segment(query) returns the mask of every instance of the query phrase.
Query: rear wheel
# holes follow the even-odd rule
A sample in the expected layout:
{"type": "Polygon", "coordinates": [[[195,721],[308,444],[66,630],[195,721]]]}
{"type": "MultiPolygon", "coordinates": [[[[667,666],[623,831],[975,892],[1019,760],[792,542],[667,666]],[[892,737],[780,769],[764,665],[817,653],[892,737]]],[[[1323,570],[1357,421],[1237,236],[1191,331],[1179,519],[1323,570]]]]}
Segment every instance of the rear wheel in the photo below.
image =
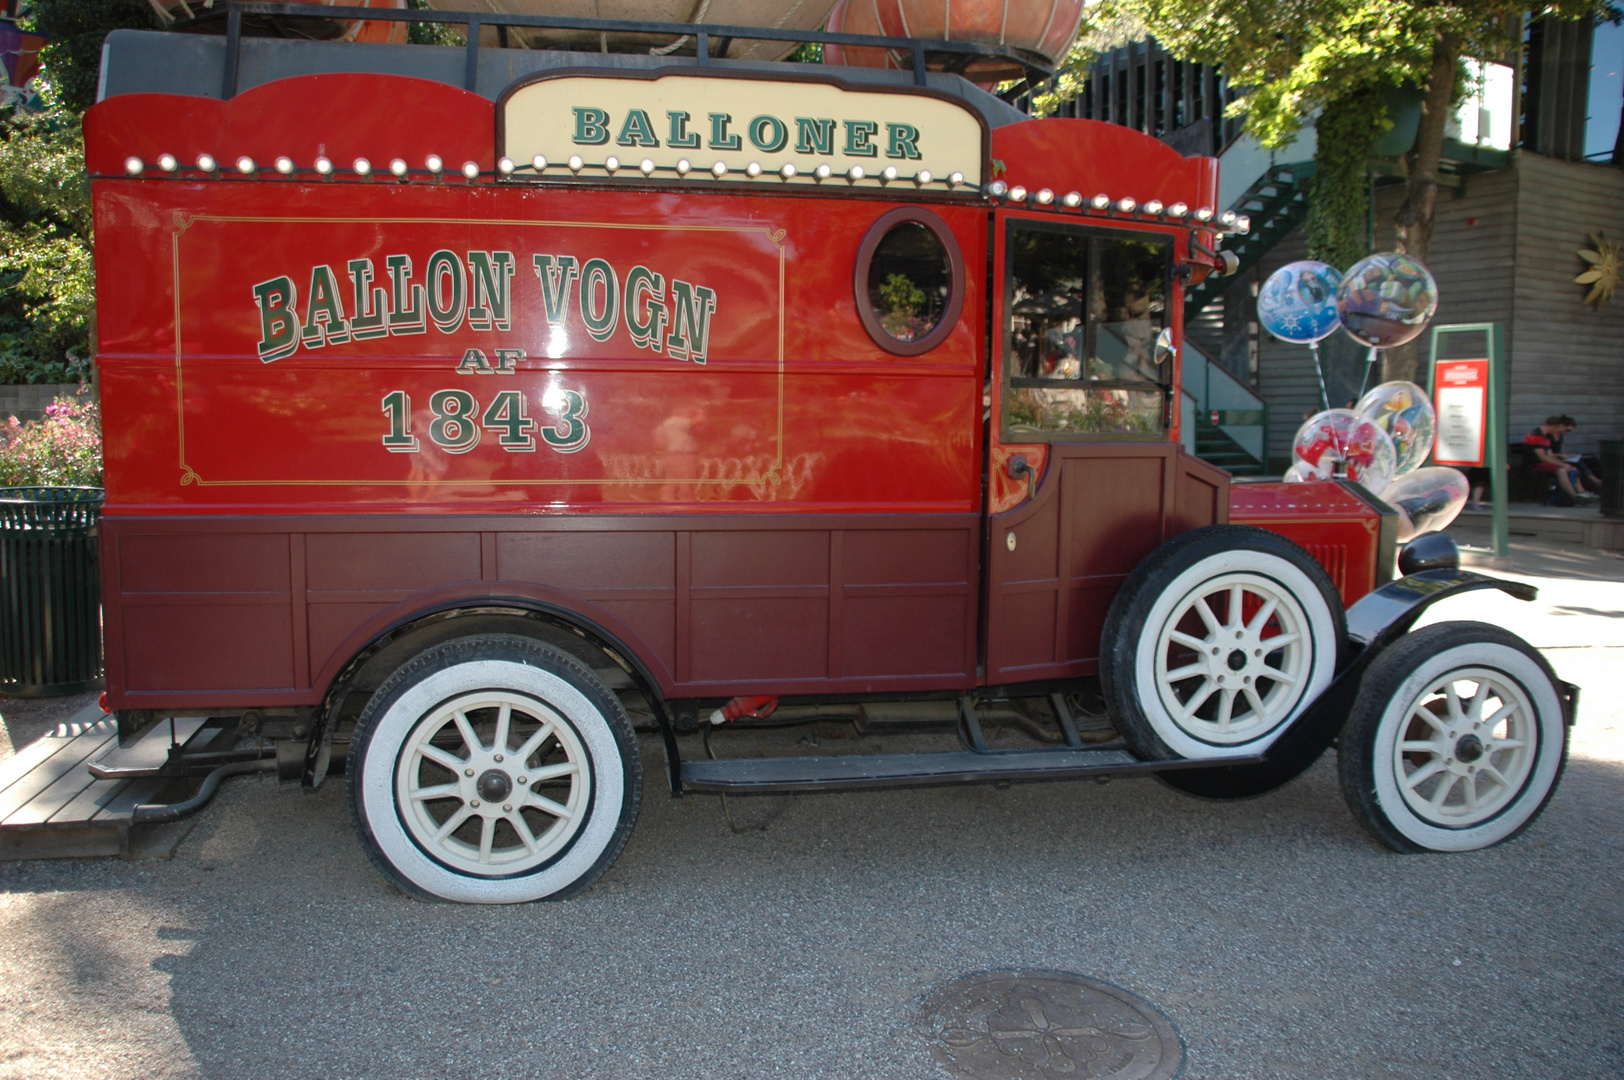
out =
{"type": "Polygon", "coordinates": [[[484,903],[508,903],[569,896],[593,882],[617,857],[635,820],[641,789],[641,768],[631,724],[617,699],[586,666],[550,646],[517,636],[489,635],[442,643],[408,662],[382,685],[362,713],[351,749],[350,800],[357,828],[373,862],[402,889],[425,898],[484,903]]]}
{"type": "Polygon", "coordinates": [[[1107,706],[1124,737],[1141,756],[1215,761],[1261,754],[1335,677],[1346,628],[1339,596],[1318,563],[1298,545],[1277,534],[1247,526],[1215,526],[1188,532],[1158,549],[1135,570],[1114,599],[1102,632],[1101,683],[1107,706]]]}
{"type": "Polygon", "coordinates": [[[1554,674],[1538,652],[1513,634],[1485,623],[1440,623],[1412,633],[1377,657],[1366,676],[1339,744],[1341,781],[1347,804],[1366,829],[1388,846],[1401,851],[1468,851],[1490,846],[1516,835],[1536,818],[1553,794],[1566,763],[1567,729],[1554,674]]]}

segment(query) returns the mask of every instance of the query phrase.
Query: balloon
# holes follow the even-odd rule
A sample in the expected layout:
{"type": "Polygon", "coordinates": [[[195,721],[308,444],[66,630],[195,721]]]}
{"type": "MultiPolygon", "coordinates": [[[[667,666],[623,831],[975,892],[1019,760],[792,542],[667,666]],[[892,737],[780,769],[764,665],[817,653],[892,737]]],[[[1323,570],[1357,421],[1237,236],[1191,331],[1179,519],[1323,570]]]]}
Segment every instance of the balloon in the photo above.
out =
{"type": "Polygon", "coordinates": [[[1391,438],[1374,422],[1350,409],[1333,409],[1316,414],[1302,425],[1294,439],[1294,459],[1309,464],[1317,478],[1324,479],[1333,476],[1339,463],[1345,464],[1347,477],[1360,483],[1373,494],[1380,495],[1395,476],[1397,456],[1391,438]]]}
{"type": "Polygon", "coordinates": [[[1358,401],[1355,411],[1377,423],[1392,438],[1397,454],[1397,474],[1403,475],[1419,467],[1428,457],[1433,447],[1436,433],[1436,415],[1433,405],[1423,389],[1414,383],[1406,381],[1392,381],[1377,386],[1358,401]]]}
{"type": "Polygon", "coordinates": [[[1365,345],[1381,348],[1391,348],[1406,343],[1419,335],[1436,310],[1438,302],[1436,281],[1421,262],[1408,255],[1390,253],[1372,255],[1356,263],[1345,275],[1338,290],[1337,305],[1342,323],[1350,335],[1365,345]]]}
{"type": "Polygon", "coordinates": [[[1278,339],[1296,344],[1308,344],[1318,341],[1332,333],[1338,325],[1337,290],[1342,281],[1342,274],[1329,264],[1312,260],[1299,260],[1281,267],[1270,275],[1259,292],[1256,307],[1261,326],[1278,339]]]}
{"type": "Polygon", "coordinates": [[[1399,515],[1398,542],[1403,543],[1422,533],[1440,531],[1452,523],[1466,504],[1469,494],[1469,484],[1465,476],[1457,470],[1439,465],[1415,470],[1394,480],[1381,495],[1382,499],[1397,510],[1399,515]]]}
{"type": "Polygon", "coordinates": [[[1320,479],[1315,468],[1304,461],[1296,461],[1284,474],[1283,481],[1289,483],[1300,483],[1320,479]]]}

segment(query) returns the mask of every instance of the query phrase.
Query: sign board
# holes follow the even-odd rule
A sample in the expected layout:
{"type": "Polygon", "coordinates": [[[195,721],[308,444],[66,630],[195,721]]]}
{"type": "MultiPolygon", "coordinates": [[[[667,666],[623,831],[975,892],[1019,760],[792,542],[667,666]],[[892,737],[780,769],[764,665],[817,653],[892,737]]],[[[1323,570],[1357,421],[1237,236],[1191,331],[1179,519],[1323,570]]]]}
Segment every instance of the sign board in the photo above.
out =
{"type": "Polygon", "coordinates": [[[1497,559],[1509,552],[1509,528],[1506,460],[1507,403],[1506,399],[1505,344],[1502,326],[1494,323],[1437,325],[1430,329],[1429,389],[1435,404],[1438,427],[1432,460],[1441,465],[1487,468],[1491,506],[1491,547],[1497,559]],[[1468,335],[1473,344],[1464,349],[1469,357],[1483,343],[1482,359],[1445,360],[1447,342],[1468,335]]]}
{"type": "Polygon", "coordinates": [[[1477,467],[1485,464],[1485,436],[1488,425],[1488,403],[1489,361],[1485,359],[1437,361],[1434,382],[1434,402],[1437,415],[1437,434],[1433,458],[1440,465],[1477,467]]]}
{"type": "Polygon", "coordinates": [[[982,182],[988,135],[980,114],[958,99],[917,88],[853,89],[819,76],[772,79],[676,74],[653,77],[576,72],[538,77],[507,92],[498,103],[498,151],[516,165],[512,179],[598,179],[726,181],[776,187],[830,185],[876,187],[890,183],[916,190],[977,192],[982,182]]]}

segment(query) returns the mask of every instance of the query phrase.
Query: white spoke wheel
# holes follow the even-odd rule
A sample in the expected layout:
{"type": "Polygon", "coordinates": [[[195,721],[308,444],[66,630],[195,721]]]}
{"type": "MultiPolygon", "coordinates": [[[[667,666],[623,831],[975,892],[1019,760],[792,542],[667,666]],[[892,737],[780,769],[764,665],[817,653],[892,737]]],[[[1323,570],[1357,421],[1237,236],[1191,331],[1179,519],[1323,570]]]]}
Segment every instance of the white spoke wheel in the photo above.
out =
{"type": "Polygon", "coordinates": [[[1248,742],[1276,728],[1300,699],[1312,652],[1306,613],[1296,597],[1271,577],[1253,571],[1227,574],[1202,582],[1176,602],[1161,627],[1152,655],[1154,685],[1162,707],[1180,727],[1206,742],[1221,746],[1248,742]]]}
{"type": "Polygon", "coordinates": [[[1216,526],[1188,532],[1158,549],[1130,575],[1113,602],[1102,633],[1101,680],[1106,702],[1122,734],[1136,751],[1148,757],[1219,761],[1262,753],[1333,679],[1346,632],[1340,598],[1318,563],[1302,548],[1277,534],[1246,526],[1216,526]]]}
{"type": "Polygon", "coordinates": [[[1556,677],[1536,650],[1509,632],[1483,623],[1440,623],[1408,635],[1372,662],[1339,743],[1342,786],[1349,805],[1362,824],[1385,844],[1403,851],[1466,851],[1489,846],[1513,836],[1534,820],[1554,791],[1565,764],[1567,733],[1556,677]]]}
{"type": "Polygon", "coordinates": [[[412,730],[397,760],[395,797],[408,831],[422,850],[445,865],[465,873],[486,876],[520,873],[546,863],[569,843],[585,820],[591,789],[591,766],[583,743],[570,722],[544,701],[511,691],[485,690],[455,697],[430,711],[412,730]]]}
{"type": "Polygon", "coordinates": [[[616,696],[581,662],[547,645],[518,636],[488,635],[449,642],[429,649],[398,669],[376,692],[362,714],[351,749],[350,796],[357,827],[374,863],[404,890],[423,897],[468,902],[506,903],[572,895],[595,880],[617,856],[635,819],[641,787],[640,763],[630,723],[616,696]]]}

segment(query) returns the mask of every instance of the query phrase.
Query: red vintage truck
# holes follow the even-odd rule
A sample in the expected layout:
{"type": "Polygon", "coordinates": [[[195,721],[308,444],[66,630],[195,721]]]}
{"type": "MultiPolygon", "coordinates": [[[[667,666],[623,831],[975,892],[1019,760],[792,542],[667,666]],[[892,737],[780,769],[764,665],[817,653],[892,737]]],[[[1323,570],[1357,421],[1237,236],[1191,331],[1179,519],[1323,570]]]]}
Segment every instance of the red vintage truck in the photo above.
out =
{"type": "Polygon", "coordinates": [[[127,743],[163,719],[197,717],[275,743],[283,774],[313,788],[345,761],[354,819],[373,862],[410,893],[459,901],[510,902],[572,895],[605,872],[633,827],[643,781],[633,722],[662,736],[672,792],[738,794],[1147,774],[1206,798],[1253,796],[1293,778],[1338,737],[1343,784],[1356,816],[1398,850],[1466,850],[1502,841],[1527,825],[1558,785],[1576,695],[1529,646],[1498,628],[1457,623],[1406,633],[1427,604],[1470,588],[1527,589],[1460,570],[1448,541],[1422,537],[1395,566],[1392,511],[1351,483],[1243,484],[1181,450],[1177,396],[1184,284],[1227,268],[1222,237],[1246,224],[1217,207],[1217,166],[1124,128],[1086,120],[1035,120],[946,70],[972,46],[826,34],[813,40],[894,48],[912,72],[724,60],[710,47],[745,28],[712,28],[682,57],[481,48],[478,14],[432,14],[472,25],[468,48],[289,41],[242,32],[343,10],[234,3],[216,35],[116,32],[84,130],[94,198],[107,501],[101,530],[108,703],[127,743]],[[681,759],[682,732],[820,719],[942,733],[953,745],[924,752],[681,759]],[[993,745],[991,717],[1026,743],[993,745]]]}

